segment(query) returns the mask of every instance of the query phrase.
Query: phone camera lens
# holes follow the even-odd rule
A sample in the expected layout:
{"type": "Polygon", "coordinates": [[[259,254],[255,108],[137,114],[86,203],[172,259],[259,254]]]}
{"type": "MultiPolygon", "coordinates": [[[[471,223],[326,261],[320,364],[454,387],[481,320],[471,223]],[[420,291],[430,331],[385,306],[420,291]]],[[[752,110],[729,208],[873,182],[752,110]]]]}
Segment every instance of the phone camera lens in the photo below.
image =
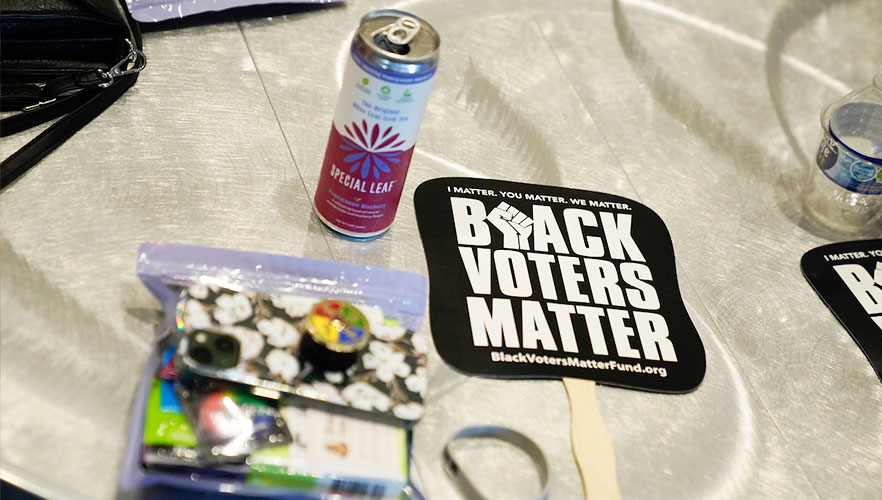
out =
{"type": "Polygon", "coordinates": [[[236,348],[235,342],[231,339],[227,337],[218,337],[214,343],[216,349],[221,353],[227,354],[235,352],[236,348]]]}
{"type": "Polygon", "coordinates": [[[193,359],[199,363],[204,364],[210,364],[213,358],[212,354],[210,350],[204,347],[199,346],[190,350],[190,355],[193,359]]]}

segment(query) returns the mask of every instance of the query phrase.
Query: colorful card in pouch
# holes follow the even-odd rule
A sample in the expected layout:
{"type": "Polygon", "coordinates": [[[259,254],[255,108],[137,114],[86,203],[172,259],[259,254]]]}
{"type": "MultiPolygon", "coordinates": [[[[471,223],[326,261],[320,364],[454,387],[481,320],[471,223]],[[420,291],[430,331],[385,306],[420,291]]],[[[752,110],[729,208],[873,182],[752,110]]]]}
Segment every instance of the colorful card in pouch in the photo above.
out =
{"type": "Polygon", "coordinates": [[[284,406],[280,409],[294,441],[286,446],[269,448],[255,452],[249,459],[250,471],[247,480],[248,484],[294,488],[320,494],[358,494],[360,498],[397,499],[408,480],[407,434],[402,426],[356,418],[346,415],[343,410],[324,411],[319,409],[284,406]]]}
{"type": "Polygon", "coordinates": [[[185,416],[181,413],[179,405],[173,391],[173,383],[156,378],[154,378],[148,398],[145,419],[143,439],[143,444],[150,446],[178,446],[188,448],[195,448],[197,444],[196,437],[185,416]]]}
{"type": "Polygon", "coordinates": [[[245,471],[244,465],[220,465],[216,463],[206,463],[191,426],[184,415],[176,395],[173,382],[155,378],[149,395],[145,418],[145,427],[142,441],[143,445],[141,460],[146,467],[181,472],[197,472],[201,474],[228,478],[235,477],[242,477],[245,471]]]}
{"type": "Polygon", "coordinates": [[[882,239],[829,244],[809,251],[802,258],[801,264],[804,275],[812,286],[860,347],[872,365],[878,377],[882,382],[882,239]]]}
{"type": "Polygon", "coordinates": [[[166,380],[178,380],[178,373],[176,368],[174,359],[176,351],[176,347],[172,345],[168,345],[163,352],[159,369],[157,375],[160,378],[166,380]]]}
{"type": "Polygon", "coordinates": [[[232,462],[240,462],[253,452],[262,448],[289,443],[291,439],[284,421],[271,402],[248,394],[229,391],[203,390],[199,388],[181,386],[179,383],[176,387],[176,394],[195,433],[201,455],[205,461],[232,462]]]}
{"type": "Polygon", "coordinates": [[[183,415],[182,409],[176,395],[175,396],[174,382],[167,380],[162,380],[160,384],[160,397],[159,404],[161,412],[183,415]]]}

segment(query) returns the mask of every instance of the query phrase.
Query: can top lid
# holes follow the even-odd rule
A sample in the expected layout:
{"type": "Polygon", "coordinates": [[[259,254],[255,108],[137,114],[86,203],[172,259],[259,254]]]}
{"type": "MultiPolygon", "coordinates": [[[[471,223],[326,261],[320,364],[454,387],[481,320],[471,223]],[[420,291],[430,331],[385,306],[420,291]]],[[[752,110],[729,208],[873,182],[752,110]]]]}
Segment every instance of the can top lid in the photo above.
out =
{"type": "Polygon", "coordinates": [[[440,44],[440,38],[437,32],[429,23],[414,15],[400,10],[384,9],[372,11],[363,17],[357,31],[358,38],[369,50],[359,52],[380,67],[398,72],[416,74],[434,67],[437,63],[440,44]]]}

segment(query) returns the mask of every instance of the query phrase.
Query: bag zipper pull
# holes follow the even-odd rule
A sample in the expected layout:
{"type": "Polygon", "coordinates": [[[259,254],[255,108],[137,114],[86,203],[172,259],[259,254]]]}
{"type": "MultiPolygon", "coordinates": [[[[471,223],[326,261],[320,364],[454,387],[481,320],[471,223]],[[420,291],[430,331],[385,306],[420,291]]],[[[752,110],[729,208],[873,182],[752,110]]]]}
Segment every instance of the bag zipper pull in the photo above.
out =
{"type": "Polygon", "coordinates": [[[99,70],[99,74],[105,81],[98,84],[99,87],[106,88],[110,86],[114,83],[115,79],[126,75],[141,72],[146,66],[146,57],[143,52],[137,49],[129,39],[124,40],[128,44],[129,50],[128,54],[114,66],[107,71],[99,70]]]}
{"type": "Polygon", "coordinates": [[[139,72],[146,67],[146,57],[143,52],[137,49],[130,40],[124,40],[128,45],[129,51],[124,58],[108,70],[94,70],[74,75],[68,75],[57,78],[47,83],[36,84],[38,93],[47,94],[42,98],[38,98],[37,102],[21,108],[25,112],[32,111],[54,103],[60,98],[66,97],[82,89],[96,86],[100,88],[107,88],[114,84],[117,78],[130,74],[139,72]]]}
{"type": "Polygon", "coordinates": [[[21,111],[26,112],[32,111],[41,107],[52,103],[56,101],[56,98],[52,98],[45,101],[40,101],[34,104],[23,107],[21,111]]]}

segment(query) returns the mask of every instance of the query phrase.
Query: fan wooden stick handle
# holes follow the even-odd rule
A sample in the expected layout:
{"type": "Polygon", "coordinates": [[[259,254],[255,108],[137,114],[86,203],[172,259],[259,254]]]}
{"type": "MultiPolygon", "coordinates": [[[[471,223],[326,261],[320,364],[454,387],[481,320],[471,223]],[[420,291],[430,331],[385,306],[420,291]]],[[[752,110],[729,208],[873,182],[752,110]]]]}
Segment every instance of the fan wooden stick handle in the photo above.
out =
{"type": "Polygon", "coordinates": [[[615,457],[613,445],[597,407],[596,400],[596,385],[594,381],[571,378],[563,378],[571,409],[571,431],[573,452],[580,471],[586,500],[621,500],[616,477],[615,457]]]}

